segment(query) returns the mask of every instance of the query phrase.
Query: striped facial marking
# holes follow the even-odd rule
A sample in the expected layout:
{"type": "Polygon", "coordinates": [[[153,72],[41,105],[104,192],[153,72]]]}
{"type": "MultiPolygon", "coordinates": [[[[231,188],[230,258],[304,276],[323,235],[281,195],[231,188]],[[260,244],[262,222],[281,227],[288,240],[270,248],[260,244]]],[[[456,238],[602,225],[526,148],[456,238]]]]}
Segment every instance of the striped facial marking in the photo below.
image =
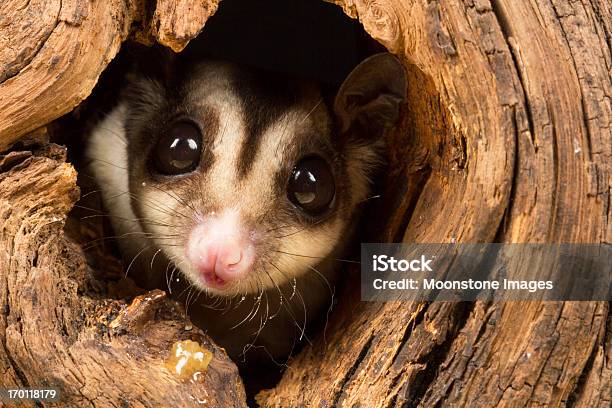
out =
{"type": "Polygon", "coordinates": [[[299,82],[240,69],[228,63],[206,63],[193,68],[181,87],[169,88],[150,80],[142,81],[127,97],[125,127],[130,164],[129,185],[133,194],[130,204],[136,218],[147,235],[196,287],[211,293],[226,296],[257,292],[278,286],[308,272],[343,242],[348,223],[358,202],[367,194],[367,165],[354,164],[368,157],[366,150],[340,148],[333,138],[333,122],[329,109],[315,86],[299,82]],[[194,152],[199,152],[198,163],[192,164],[194,152]]]}

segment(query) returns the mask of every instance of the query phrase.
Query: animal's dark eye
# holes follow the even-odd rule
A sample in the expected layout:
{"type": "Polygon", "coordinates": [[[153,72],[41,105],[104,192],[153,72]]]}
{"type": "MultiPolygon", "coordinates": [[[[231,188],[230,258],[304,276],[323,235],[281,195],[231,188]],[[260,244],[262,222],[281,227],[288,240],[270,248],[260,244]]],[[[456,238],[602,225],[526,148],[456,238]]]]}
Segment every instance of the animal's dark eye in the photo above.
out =
{"type": "Polygon", "coordinates": [[[335,184],[333,175],[330,166],[322,157],[313,155],[301,159],[294,167],[287,187],[287,192],[289,200],[309,215],[319,215],[325,212],[330,206],[334,197],[335,191],[335,184]]]}
{"type": "Polygon", "coordinates": [[[176,122],[158,141],[153,152],[153,162],[156,169],[159,173],[169,175],[176,175],[191,172],[197,167],[200,160],[202,138],[199,130],[194,124],[187,122],[176,122]]]}

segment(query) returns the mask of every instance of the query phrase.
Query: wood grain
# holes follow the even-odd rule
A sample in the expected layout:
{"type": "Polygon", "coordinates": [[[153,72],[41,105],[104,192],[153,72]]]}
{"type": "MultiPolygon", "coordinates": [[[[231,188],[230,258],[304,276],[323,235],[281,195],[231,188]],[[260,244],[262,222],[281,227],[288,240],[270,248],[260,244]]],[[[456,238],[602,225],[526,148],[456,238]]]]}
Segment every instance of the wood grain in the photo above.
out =
{"type": "Polygon", "coordinates": [[[79,195],[74,168],[65,162],[65,150],[52,145],[43,152],[22,151],[0,156],[0,245],[0,301],[3,311],[0,315],[0,384],[4,387],[54,387],[60,391],[62,407],[101,406],[189,406],[205,400],[211,406],[245,406],[245,394],[237,369],[223,350],[214,345],[199,329],[192,328],[181,306],[167,299],[163,291],[149,292],[135,298],[128,304],[125,299],[111,299],[105,282],[96,280],[80,248],[64,235],[63,230],[67,214],[79,195]],[[183,381],[164,367],[173,342],[186,339],[194,340],[213,353],[213,360],[200,381],[183,381]]]}
{"type": "Polygon", "coordinates": [[[22,136],[46,124],[71,111],[90,94],[100,75],[119,50],[121,44],[130,35],[141,42],[150,43],[156,40],[176,51],[180,50],[200,32],[206,20],[216,9],[218,1],[162,0],[150,3],[143,0],[108,0],[102,1],[82,0],[8,0],[0,3],[0,151],[4,150],[22,136]]]}
{"type": "MultiPolygon", "coordinates": [[[[612,103],[612,5],[609,0],[428,0],[333,0],[349,15],[359,19],[369,34],[403,60],[409,78],[408,101],[402,109],[401,125],[389,136],[390,167],[382,201],[373,210],[383,224],[380,240],[414,242],[466,242],[611,243],[612,103]]],[[[324,335],[293,359],[278,386],[257,395],[261,406],[377,407],[414,406],[554,406],[609,407],[612,400],[612,342],[609,304],[601,302],[413,303],[360,303],[356,278],[345,287],[324,335]]],[[[74,171],[58,154],[18,151],[0,157],[0,278],[0,341],[0,372],[6,384],[32,384],[47,377],[58,381],[75,400],[97,406],[118,405],[138,395],[137,403],[187,404],[188,393],[208,391],[221,404],[244,404],[244,396],[233,365],[205,337],[198,337],[216,351],[217,361],[209,371],[217,376],[195,391],[156,370],[170,341],[185,335],[181,314],[164,298],[132,305],[112,298],[87,267],[78,247],[62,235],[63,219],[76,198],[74,171]],[[132,310],[135,317],[119,321],[126,332],[104,329],[120,310],[132,310]],[[117,373],[125,374],[125,388],[112,390],[117,373]],[[51,342],[40,342],[40,330],[50,333],[51,342]],[[145,374],[152,382],[140,384],[145,374]],[[98,297],[87,295],[97,288],[98,297]]],[[[145,43],[159,42],[179,52],[217,8],[217,1],[158,0],[150,1],[5,0],[0,6],[0,151],[71,110],[88,95],[102,71],[128,36],[145,43]]]]}
{"type": "MultiPolygon", "coordinates": [[[[409,74],[409,99],[400,131],[391,136],[392,175],[387,192],[389,204],[380,207],[395,209],[383,237],[411,242],[611,242],[610,203],[612,137],[610,126],[610,2],[418,1],[339,1],[347,13],[359,18],[370,35],[406,60],[409,74]]],[[[310,400],[314,406],[358,406],[379,407],[402,406],[609,406],[611,399],[609,309],[607,302],[546,302],[395,304],[363,304],[344,299],[349,304],[327,330],[333,335],[297,357],[277,388],[258,395],[262,406],[298,405],[310,400]]]]}

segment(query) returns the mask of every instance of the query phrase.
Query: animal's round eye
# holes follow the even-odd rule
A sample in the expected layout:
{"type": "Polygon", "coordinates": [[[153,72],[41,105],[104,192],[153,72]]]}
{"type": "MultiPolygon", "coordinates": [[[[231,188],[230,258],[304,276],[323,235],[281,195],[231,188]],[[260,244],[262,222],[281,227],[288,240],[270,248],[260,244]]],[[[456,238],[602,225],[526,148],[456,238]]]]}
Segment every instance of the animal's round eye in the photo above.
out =
{"type": "Polygon", "coordinates": [[[325,212],[330,206],[334,197],[335,191],[335,184],[333,175],[330,166],[322,157],[313,155],[301,159],[294,167],[287,187],[287,192],[289,200],[309,215],[319,215],[325,212]]]}
{"type": "Polygon", "coordinates": [[[159,139],[153,153],[153,162],[156,169],[159,173],[169,175],[176,175],[191,172],[197,167],[200,160],[202,138],[199,130],[194,124],[187,122],[178,122],[173,125],[166,134],[159,139]]]}

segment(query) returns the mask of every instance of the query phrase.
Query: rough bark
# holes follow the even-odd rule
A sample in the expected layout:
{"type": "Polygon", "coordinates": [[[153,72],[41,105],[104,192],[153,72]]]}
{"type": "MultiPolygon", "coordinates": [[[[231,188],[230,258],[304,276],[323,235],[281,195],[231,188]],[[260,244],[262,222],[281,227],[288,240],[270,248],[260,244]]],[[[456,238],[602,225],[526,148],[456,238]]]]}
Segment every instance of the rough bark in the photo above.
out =
{"type": "MultiPolygon", "coordinates": [[[[336,0],[346,13],[360,20],[370,35],[404,60],[410,78],[409,101],[403,109],[403,121],[390,140],[391,170],[383,201],[373,210],[386,215],[383,239],[413,242],[546,242],[611,243],[612,91],[611,76],[612,5],[609,0],[574,1],[560,0],[511,1],[336,0]]],[[[608,407],[612,401],[612,355],[609,304],[601,302],[415,303],[359,303],[357,287],[346,286],[325,335],[295,358],[278,386],[257,396],[262,406],[560,406],[608,407]]],[[[0,313],[0,366],[8,384],[23,385],[50,377],[49,372],[81,400],[102,406],[133,398],[110,386],[119,371],[132,384],[149,403],[183,397],[202,388],[183,389],[157,367],[171,340],[184,336],[182,318],[169,313],[175,308],[166,300],[153,301],[148,313],[138,313],[137,325],[125,323],[127,334],[101,328],[124,304],[119,301],[86,294],[99,281],[93,280],[78,249],[62,234],[62,221],[75,198],[73,169],[56,158],[15,153],[0,160],[0,211],[4,229],[0,238],[1,298],[4,313],[0,313]],[[44,345],[35,339],[42,323],[55,340],[44,345]],[[148,385],[139,384],[144,374],[153,377],[148,385]],[[107,368],[112,360],[118,372],[107,368]]],[[[24,13],[25,1],[11,0],[0,5],[0,150],[70,110],[88,95],[99,75],[128,34],[144,42],[156,40],[178,50],[196,33],[216,6],[216,1],[130,1],[124,2],[30,1],[24,13]]],[[[203,388],[222,401],[240,401],[241,388],[222,354],[216,353],[218,360],[208,371],[230,379],[223,389],[208,379],[203,388]]]]}
{"type": "Polygon", "coordinates": [[[67,213],[79,196],[74,169],[65,162],[65,149],[52,145],[44,151],[35,153],[29,151],[13,152],[0,157],[0,272],[0,301],[4,310],[0,315],[0,384],[4,387],[53,387],[59,390],[62,399],[58,406],[183,406],[205,401],[212,406],[244,406],[245,396],[241,380],[233,362],[199,330],[191,327],[180,305],[166,298],[163,291],[153,291],[134,298],[130,303],[110,297],[113,292],[104,282],[95,278],[79,247],[64,235],[63,230],[67,213]],[[183,380],[164,367],[174,341],[193,339],[213,353],[213,359],[205,373],[198,381],[183,380]]]}
{"type": "Polygon", "coordinates": [[[89,95],[103,70],[117,53],[123,41],[130,35],[144,43],[159,42],[179,52],[201,29],[205,21],[216,9],[218,1],[161,0],[154,2],[142,0],[117,0],[95,1],[69,0],[8,0],[0,2],[0,152],[20,137],[71,111],[89,95]]]}
{"type": "MultiPolygon", "coordinates": [[[[611,242],[610,176],[612,163],[610,49],[610,2],[529,1],[341,1],[346,12],[360,19],[367,31],[392,51],[404,57],[410,69],[410,97],[403,125],[392,142],[393,173],[387,193],[387,208],[397,209],[390,217],[386,238],[400,237],[406,242],[611,242]],[[405,214],[411,215],[406,227],[405,214]]],[[[315,406],[560,406],[609,406],[611,400],[610,329],[609,304],[601,302],[513,302],[493,304],[477,303],[402,304],[398,303],[349,305],[327,329],[328,337],[297,357],[276,389],[260,394],[259,401],[266,406],[284,406],[307,402],[315,406]]]]}
{"type": "MultiPolygon", "coordinates": [[[[66,217],[79,195],[74,168],[65,162],[65,151],[50,145],[37,153],[17,150],[0,156],[0,297],[3,312],[0,316],[0,387],[56,387],[61,393],[61,406],[112,406],[126,404],[137,406],[183,406],[202,402],[216,406],[244,406],[246,398],[236,365],[200,331],[192,328],[180,305],[167,299],[163,293],[151,292],[132,299],[114,298],[116,292],[135,293],[131,288],[107,286],[89,267],[79,247],[63,233],[66,217]],[[213,353],[213,360],[199,382],[182,380],[163,367],[174,341],[193,339],[213,353]]],[[[19,139],[22,145],[47,145],[45,125],[73,109],[88,95],[103,70],[129,34],[143,42],[158,41],[178,51],[199,31],[216,6],[216,2],[203,2],[193,5],[188,2],[158,1],[152,10],[146,2],[8,1],[0,4],[0,151],[19,139]]],[[[110,267],[106,260],[98,260],[103,275],[110,267]]]]}

